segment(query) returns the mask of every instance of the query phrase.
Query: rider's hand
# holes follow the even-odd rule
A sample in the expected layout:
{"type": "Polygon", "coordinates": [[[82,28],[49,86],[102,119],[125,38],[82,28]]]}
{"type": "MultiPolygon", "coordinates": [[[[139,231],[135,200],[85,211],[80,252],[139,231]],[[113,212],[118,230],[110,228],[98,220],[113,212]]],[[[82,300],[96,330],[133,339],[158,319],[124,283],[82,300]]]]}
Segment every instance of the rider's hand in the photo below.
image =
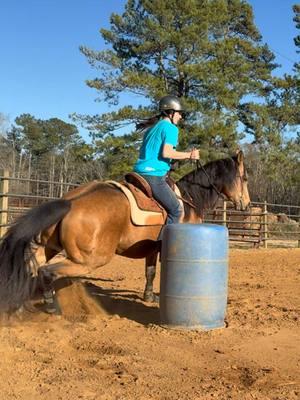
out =
{"type": "Polygon", "coordinates": [[[199,155],[199,150],[195,148],[193,148],[190,155],[190,159],[193,160],[199,160],[200,156],[199,155]]]}

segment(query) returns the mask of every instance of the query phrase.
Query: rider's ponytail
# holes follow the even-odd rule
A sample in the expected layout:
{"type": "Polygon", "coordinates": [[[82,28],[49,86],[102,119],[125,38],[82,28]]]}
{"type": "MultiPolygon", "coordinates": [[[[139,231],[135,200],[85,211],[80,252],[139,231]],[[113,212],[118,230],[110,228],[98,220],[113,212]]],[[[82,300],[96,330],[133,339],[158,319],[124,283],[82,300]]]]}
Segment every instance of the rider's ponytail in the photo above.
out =
{"type": "Polygon", "coordinates": [[[142,131],[150,127],[156,123],[160,119],[161,115],[160,113],[159,115],[153,116],[147,119],[141,120],[136,123],[136,129],[142,131]]]}
{"type": "Polygon", "coordinates": [[[141,120],[136,123],[136,129],[142,131],[152,126],[158,122],[162,117],[168,117],[170,118],[174,112],[173,110],[164,110],[159,114],[151,117],[147,119],[141,120]]]}

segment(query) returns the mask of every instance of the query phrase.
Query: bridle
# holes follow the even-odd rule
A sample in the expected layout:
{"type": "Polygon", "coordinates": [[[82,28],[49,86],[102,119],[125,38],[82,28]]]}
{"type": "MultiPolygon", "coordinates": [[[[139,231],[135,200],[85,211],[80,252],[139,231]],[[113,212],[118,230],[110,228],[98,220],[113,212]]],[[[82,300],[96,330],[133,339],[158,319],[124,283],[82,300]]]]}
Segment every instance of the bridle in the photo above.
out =
{"type": "Polygon", "coordinates": [[[241,176],[239,169],[238,171],[238,175],[237,173],[236,177],[239,178],[241,186],[241,191],[240,195],[239,200],[241,207],[242,207],[243,202],[242,201],[244,194],[244,181],[246,181],[247,180],[245,172],[245,168],[244,170],[244,174],[242,175],[241,176]]]}

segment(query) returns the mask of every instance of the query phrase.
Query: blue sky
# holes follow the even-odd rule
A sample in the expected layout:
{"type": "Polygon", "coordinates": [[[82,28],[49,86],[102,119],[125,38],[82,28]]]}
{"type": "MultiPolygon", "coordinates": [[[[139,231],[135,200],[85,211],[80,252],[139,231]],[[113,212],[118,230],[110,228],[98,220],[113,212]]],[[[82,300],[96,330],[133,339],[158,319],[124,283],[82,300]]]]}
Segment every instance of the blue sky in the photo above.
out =
{"type": "MultiPolygon", "coordinates": [[[[85,114],[99,114],[108,110],[107,105],[94,101],[97,96],[96,92],[86,86],[85,80],[95,77],[96,71],[91,68],[79,50],[80,44],[98,50],[104,49],[104,43],[99,32],[100,27],[109,27],[109,18],[112,12],[121,13],[126,0],[0,0],[0,40],[1,48],[0,79],[0,111],[9,117],[10,122],[14,121],[15,117],[23,113],[29,113],[38,118],[45,119],[56,117],[71,123],[67,115],[74,112],[85,114]]],[[[296,0],[252,0],[248,2],[253,6],[256,23],[264,40],[276,54],[277,62],[283,65],[276,74],[292,72],[293,62],[300,60],[292,39],[298,34],[294,25],[292,7],[296,0]]],[[[87,140],[87,133],[81,129],[82,136],[87,140]]]]}

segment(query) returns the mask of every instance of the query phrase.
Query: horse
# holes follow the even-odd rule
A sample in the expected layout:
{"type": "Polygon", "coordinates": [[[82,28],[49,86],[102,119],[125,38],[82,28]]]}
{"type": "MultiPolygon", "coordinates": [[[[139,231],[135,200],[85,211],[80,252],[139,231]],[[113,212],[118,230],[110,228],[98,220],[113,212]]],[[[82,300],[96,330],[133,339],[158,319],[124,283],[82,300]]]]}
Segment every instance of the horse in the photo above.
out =
{"type": "MultiPolygon", "coordinates": [[[[157,298],[153,292],[153,283],[156,271],[156,263],[160,248],[158,239],[162,226],[136,226],[131,222],[129,202],[121,190],[107,182],[93,181],[73,189],[60,199],[50,201],[33,208],[19,218],[9,229],[0,244],[0,313],[11,313],[20,308],[31,298],[34,288],[33,282],[40,281],[46,294],[54,294],[53,285],[59,280],[86,276],[94,270],[108,263],[115,254],[130,258],[146,258],[145,269],[146,281],[144,296],[144,301],[156,301],[157,298]],[[33,245],[34,241],[43,246],[46,264],[37,266],[33,245]],[[60,252],[65,253],[65,258],[60,261],[48,264],[50,260],[60,252]]],[[[192,171],[176,182],[178,188],[184,201],[184,215],[180,223],[202,223],[204,210],[213,208],[221,195],[234,202],[236,209],[245,210],[250,202],[243,151],[239,151],[235,156],[210,162],[203,166],[199,165],[192,171]]]]}

